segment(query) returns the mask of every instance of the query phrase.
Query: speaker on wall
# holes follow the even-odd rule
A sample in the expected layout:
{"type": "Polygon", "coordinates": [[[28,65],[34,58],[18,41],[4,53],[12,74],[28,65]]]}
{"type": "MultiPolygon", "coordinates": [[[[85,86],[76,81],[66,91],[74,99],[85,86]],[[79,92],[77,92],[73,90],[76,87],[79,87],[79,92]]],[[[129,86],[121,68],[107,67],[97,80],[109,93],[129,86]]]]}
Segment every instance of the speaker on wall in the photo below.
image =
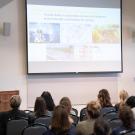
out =
{"type": "Polygon", "coordinates": [[[10,34],[11,24],[8,22],[4,22],[3,25],[3,36],[9,36],[10,34]]]}

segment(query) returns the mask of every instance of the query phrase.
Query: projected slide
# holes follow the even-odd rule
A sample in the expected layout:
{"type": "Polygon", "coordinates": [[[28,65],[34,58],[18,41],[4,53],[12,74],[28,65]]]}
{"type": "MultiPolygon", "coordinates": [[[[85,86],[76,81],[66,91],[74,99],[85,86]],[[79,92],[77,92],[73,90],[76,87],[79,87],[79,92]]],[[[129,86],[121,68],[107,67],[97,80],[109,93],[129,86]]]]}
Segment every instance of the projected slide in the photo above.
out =
{"type": "Polygon", "coordinates": [[[41,73],[74,72],[90,72],[121,71],[121,31],[120,12],[120,8],[96,8],[82,7],[60,6],[39,5],[27,4],[27,25],[28,25],[27,29],[28,33],[27,32],[28,42],[28,67],[30,73],[41,73]],[[53,67],[58,66],[58,69],[53,67]]]}

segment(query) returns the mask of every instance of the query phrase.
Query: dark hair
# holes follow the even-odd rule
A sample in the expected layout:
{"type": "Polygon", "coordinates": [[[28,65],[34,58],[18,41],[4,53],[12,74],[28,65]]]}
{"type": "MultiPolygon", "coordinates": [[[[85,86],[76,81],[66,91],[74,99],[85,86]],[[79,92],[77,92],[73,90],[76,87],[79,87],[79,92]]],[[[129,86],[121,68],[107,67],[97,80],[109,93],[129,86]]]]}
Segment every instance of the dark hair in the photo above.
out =
{"type": "Polygon", "coordinates": [[[130,107],[132,108],[135,107],[135,96],[131,96],[126,100],[126,104],[130,107]]]}
{"type": "Polygon", "coordinates": [[[70,113],[70,112],[72,108],[71,102],[69,98],[67,97],[63,97],[60,101],[60,103],[59,104],[64,106],[68,113],[70,113]]]}
{"type": "Polygon", "coordinates": [[[57,108],[54,109],[54,113],[53,114],[51,127],[53,131],[57,134],[66,134],[71,125],[68,118],[68,114],[64,106],[59,105],[55,107],[57,108]]]}
{"type": "Polygon", "coordinates": [[[36,117],[40,117],[44,115],[45,115],[46,111],[46,104],[43,98],[41,97],[37,97],[35,103],[34,109],[35,115],[36,117]]]}
{"type": "Polygon", "coordinates": [[[98,118],[95,122],[94,127],[94,135],[109,135],[111,131],[111,130],[108,123],[104,120],[102,118],[98,118]]]}
{"type": "Polygon", "coordinates": [[[119,116],[122,121],[124,127],[128,129],[132,128],[133,126],[134,118],[133,113],[130,107],[126,106],[122,106],[119,111],[119,116]]]}
{"type": "Polygon", "coordinates": [[[102,89],[100,91],[99,90],[98,99],[100,103],[101,107],[111,107],[112,106],[111,101],[111,99],[109,93],[107,89],[102,89]]]}
{"type": "Polygon", "coordinates": [[[48,91],[44,91],[41,95],[41,97],[43,97],[46,103],[47,109],[47,110],[52,111],[54,110],[55,105],[53,99],[51,95],[48,91]]]}
{"type": "Polygon", "coordinates": [[[99,117],[100,113],[100,111],[101,107],[99,103],[95,101],[92,101],[87,104],[87,109],[88,115],[89,115],[91,119],[95,119],[99,117]]]}

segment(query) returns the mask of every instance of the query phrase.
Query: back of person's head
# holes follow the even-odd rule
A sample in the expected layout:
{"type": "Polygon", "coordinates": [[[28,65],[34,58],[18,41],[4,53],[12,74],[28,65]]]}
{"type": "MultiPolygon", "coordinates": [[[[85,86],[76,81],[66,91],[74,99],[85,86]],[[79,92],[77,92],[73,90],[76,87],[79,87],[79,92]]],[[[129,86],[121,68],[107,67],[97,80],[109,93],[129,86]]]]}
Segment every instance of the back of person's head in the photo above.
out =
{"type": "Polygon", "coordinates": [[[128,95],[127,91],[123,90],[122,89],[119,93],[120,102],[124,102],[125,103],[126,99],[127,101],[128,95]]]}
{"type": "Polygon", "coordinates": [[[45,115],[46,111],[46,105],[45,100],[41,97],[37,97],[35,102],[34,109],[34,110],[36,117],[40,117],[44,115],[45,115]]]}
{"type": "Polygon", "coordinates": [[[95,122],[94,127],[94,135],[110,135],[111,134],[111,130],[108,123],[104,120],[102,118],[98,118],[95,122]]]}
{"type": "Polygon", "coordinates": [[[97,101],[92,101],[88,103],[86,108],[89,116],[91,119],[95,119],[99,117],[100,113],[101,106],[100,105],[97,101]]]}
{"type": "Polygon", "coordinates": [[[132,108],[135,107],[135,96],[131,96],[126,100],[126,104],[130,107],[132,108]]]}
{"type": "Polygon", "coordinates": [[[19,108],[21,103],[21,99],[19,95],[13,95],[10,99],[10,105],[13,109],[18,108],[19,108]]]}
{"type": "Polygon", "coordinates": [[[71,125],[68,118],[68,114],[67,111],[64,106],[60,105],[59,105],[55,107],[53,115],[52,120],[51,128],[58,134],[68,130],[69,129],[71,125]]]}
{"type": "Polygon", "coordinates": [[[98,94],[98,99],[101,106],[102,107],[108,107],[112,106],[111,101],[110,95],[107,89],[101,89],[98,94]]]}
{"type": "Polygon", "coordinates": [[[71,102],[69,98],[67,97],[63,97],[60,101],[60,103],[59,104],[64,106],[66,109],[69,114],[72,108],[71,102]]]}
{"type": "Polygon", "coordinates": [[[52,111],[53,111],[55,106],[54,101],[51,94],[49,93],[51,92],[45,91],[41,94],[41,97],[43,97],[46,103],[47,109],[47,110],[52,111]]]}
{"type": "Polygon", "coordinates": [[[122,121],[124,127],[128,129],[132,128],[133,126],[134,120],[133,113],[130,107],[125,105],[126,106],[122,106],[119,110],[119,116],[122,121]]]}

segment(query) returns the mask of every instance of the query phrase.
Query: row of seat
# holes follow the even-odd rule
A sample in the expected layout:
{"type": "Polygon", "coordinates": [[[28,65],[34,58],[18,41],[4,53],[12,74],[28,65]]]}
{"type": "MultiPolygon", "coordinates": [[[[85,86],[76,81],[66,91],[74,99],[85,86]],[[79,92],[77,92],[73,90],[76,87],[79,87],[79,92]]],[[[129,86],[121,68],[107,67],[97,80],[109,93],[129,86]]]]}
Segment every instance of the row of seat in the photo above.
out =
{"type": "MultiPolygon", "coordinates": [[[[106,108],[102,108],[101,111],[101,115],[106,119],[110,119],[118,117],[118,113],[114,107],[104,107],[106,108]]],[[[87,112],[86,108],[83,108],[80,112],[80,121],[86,120],[87,118],[87,114],[86,110],[87,112]]]]}
{"type": "MultiPolygon", "coordinates": [[[[113,131],[114,127],[115,128],[122,126],[122,122],[120,118],[119,117],[118,113],[115,108],[116,107],[104,107],[106,108],[102,108],[100,114],[101,112],[101,117],[107,121],[113,131]]],[[[131,129],[129,130],[125,130],[121,132],[120,131],[120,135],[135,135],[135,129],[131,129]]],[[[86,108],[83,108],[80,113],[80,121],[86,120],[87,119],[86,108]]]]}
{"type": "MultiPolygon", "coordinates": [[[[119,118],[118,113],[114,107],[106,107],[102,109],[101,110],[101,118],[102,116],[104,120],[105,118],[106,122],[107,120],[109,124],[112,129],[116,128],[117,127],[122,125],[122,122],[119,118]]],[[[87,119],[86,108],[83,108],[80,113],[80,121],[86,120],[87,119]]]]}
{"type": "MultiPolygon", "coordinates": [[[[51,117],[42,117],[37,119],[36,119],[34,124],[30,125],[28,125],[28,121],[25,119],[12,120],[8,122],[7,127],[7,135],[12,135],[10,134],[19,135],[31,135],[29,134],[35,135],[39,135],[46,131],[47,130],[48,130],[51,120],[51,117]]],[[[121,124],[122,126],[122,123],[118,116],[118,114],[115,110],[111,109],[109,111],[108,107],[107,110],[102,111],[102,117],[107,120],[111,128],[113,129],[120,126],[121,124]]],[[[131,133],[133,133],[130,135],[135,135],[134,132],[135,134],[134,130],[130,131],[125,131],[120,134],[123,135],[125,134],[128,135],[131,133]]],[[[76,120],[75,124],[77,124],[79,120],[79,117],[75,115],[71,114],[71,116],[74,120],[75,122],[76,120]]],[[[86,107],[84,113],[86,113],[86,107]]]]}
{"type": "MultiPolygon", "coordinates": [[[[120,121],[118,115],[118,114],[115,109],[114,107],[105,107],[107,108],[103,108],[101,111],[101,114],[105,120],[114,121],[116,122],[116,120],[120,121]]],[[[78,116],[78,111],[75,109],[73,107],[70,115],[74,121],[75,126],[77,123],[78,125],[78,121],[82,121],[87,119],[87,115],[86,108],[83,108],[80,113],[80,119],[78,116]]],[[[35,120],[39,123],[42,123],[48,126],[50,123],[50,117],[42,117],[35,120]]],[[[27,109],[25,112],[30,113],[32,113],[32,111],[29,112],[27,109]]]]}
{"type": "MultiPolygon", "coordinates": [[[[23,118],[22,117],[14,120],[9,120],[7,124],[7,130],[6,128],[7,135],[32,135],[30,134],[35,135],[39,135],[46,131],[48,128],[49,130],[49,125],[50,127],[52,117],[42,116],[44,117],[40,117],[36,119],[35,118],[34,124],[30,124],[30,126],[28,120],[29,119],[23,118]]],[[[72,119],[73,118],[75,126],[78,123],[79,119],[80,118],[75,115],[71,114],[72,119]]],[[[32,111],[27,110],[27,113],[32,113],[32,111]]]]}
{"type": "Polygon", "coordinates": [[[25,119],[20,119],[16,120],[10,120],[7,124],[7,135],[41,135],[48,130],[48,127],[46,125],[39,123],[35,123],[31,125],[28,125],[28,121],[25,119]]]}
{"type": "MultiPolygon", "coordinates": [[[[35,123],[31,125],[28,125],[28,121],[25,119],[20,119],[16,120],[10,120],[7,125],[7,135],[41,135],[48,130],[48,127],[46,125],[39,123],[35,123]]],[[[135,135],[135,130],[131,129],[133,130],[125,130],[121,132],[121,135],[135,135]]],[[[120,126],[117,121],[117,119],[113,119],[116,120],[116,123],[110,123],[113,121],[111,120],[110,119],[109,123],[112,128],[111,124],[113,124],[113,126],[117,127],[120,126]]]]}

